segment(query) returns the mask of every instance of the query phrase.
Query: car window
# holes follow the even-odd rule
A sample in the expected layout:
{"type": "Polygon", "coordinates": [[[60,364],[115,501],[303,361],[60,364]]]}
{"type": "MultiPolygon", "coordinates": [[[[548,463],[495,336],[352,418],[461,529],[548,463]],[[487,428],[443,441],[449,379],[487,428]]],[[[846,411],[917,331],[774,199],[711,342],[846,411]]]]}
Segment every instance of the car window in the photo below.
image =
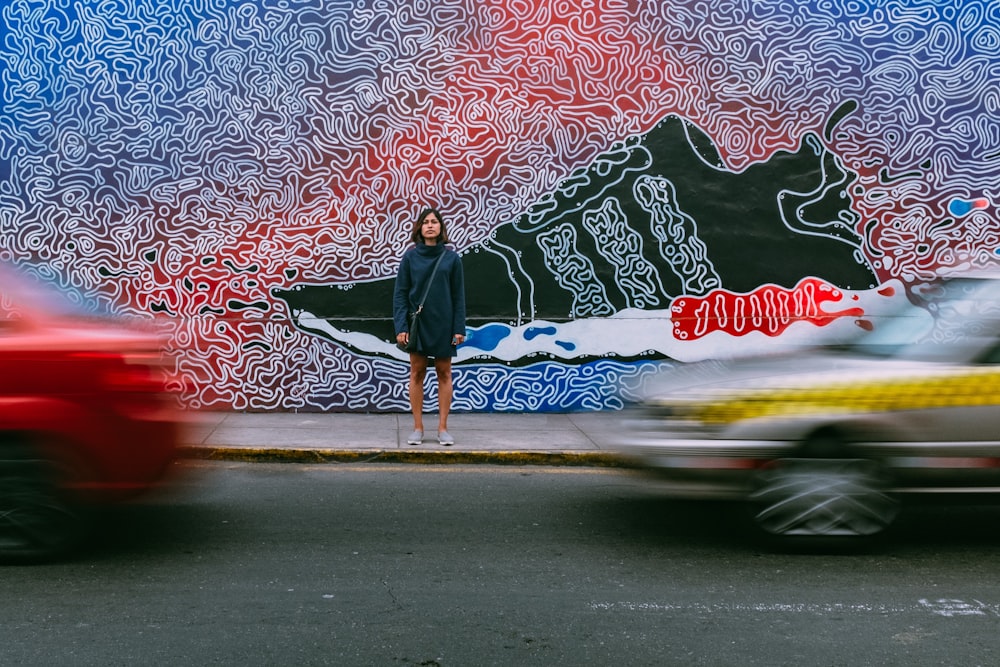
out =
{"type": "Polygon", "coordinates": [[[849,353],[875,357],[890,357],[920,361],[1000,363],[1000,350],[993,350],[1000,336],[1000,280],[992,279],[949,279],[929,285],[916,295],[932,318],[911,316],[907,310],[881,320],[872,332],[855,340],[847,349],[849,353]],[[984,361],[996,354],[997,361],[984,361]]]}
{"type": "Polygon", "coordinates": [[[988,365],[991,364],[1000,364],[1000,343],[997,343],[985,351],[979,359],[979,363],[988,365]]]}

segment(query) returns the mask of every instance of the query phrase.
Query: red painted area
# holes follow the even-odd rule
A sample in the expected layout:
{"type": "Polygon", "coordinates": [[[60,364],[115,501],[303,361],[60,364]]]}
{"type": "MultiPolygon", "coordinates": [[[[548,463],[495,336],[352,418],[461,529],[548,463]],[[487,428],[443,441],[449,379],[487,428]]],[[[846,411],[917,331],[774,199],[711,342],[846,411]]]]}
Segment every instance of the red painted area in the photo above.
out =
{"type": "Polygon", "coordinates": [[[857,307],[828,312],[822,307],[825,303],[838,301],[844,296],[839,289],[817,278],[805,278],[792,289],[771,285],[764,285],[749,293],[739,294],[722,289],[715,290],[702,297],[685,296],[675,299],[671,307],[674,336],[679,340],[694,340],[716,331],[727,333],[733,336],[742,336],[755,331],[772,336],[780,335],[794,322],[809,322],[818,326],[824,326],[841,317],[862,317],[865,311],[857,307]]]}

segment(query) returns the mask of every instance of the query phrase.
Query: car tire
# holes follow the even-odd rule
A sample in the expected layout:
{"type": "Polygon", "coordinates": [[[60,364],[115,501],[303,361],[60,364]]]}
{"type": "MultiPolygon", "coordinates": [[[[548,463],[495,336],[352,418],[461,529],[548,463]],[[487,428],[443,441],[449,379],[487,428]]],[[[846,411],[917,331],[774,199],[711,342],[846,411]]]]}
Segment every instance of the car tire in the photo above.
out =
{"type": "Polygon", "coordinates": [[[750,514],[755,527],[767,538],[787,545],[844,545],[869,541],[884,533],[893,523],[899,512],[899,501],[886,491],[887,479],[878,463],[868,459],[816,458],[780,458],[757,474],[749,499],[750,514]]]}
{"type": "Polygon", "coordinates": [[[0,563],[33,563],[47,561],[66,553],[78,544],[86,532],[88,518],[86,509],[66,488],[66,483],[72,476],[72,468],[40,454],[35,448],[25,445],[9,445],[0,447],[0,563]]]}

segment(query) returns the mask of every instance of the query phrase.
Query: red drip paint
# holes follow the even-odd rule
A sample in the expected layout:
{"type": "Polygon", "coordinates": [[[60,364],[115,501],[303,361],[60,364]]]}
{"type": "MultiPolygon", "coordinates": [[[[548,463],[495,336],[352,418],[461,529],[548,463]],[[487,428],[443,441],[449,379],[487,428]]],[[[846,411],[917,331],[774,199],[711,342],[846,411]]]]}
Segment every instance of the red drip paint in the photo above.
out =
{"type": "Polygon", "coordinates": [[[695,340],[717,330],[740,337],[756,330],[772,337],[781,334],[794,322],[806,321],[822,327],[841,317],[863,317],[864,309],[850,308],[828,313],[822,309],[823,303],[839,301],[843,295],[839,289],[817,278],[805,278],[791,290],[773,285],[764,285],[749,293],[739,294],[720,289],[712,291],[703,297],[682,297],[675,299],[671,306],[674,336],[680,340],[695,340]]]}

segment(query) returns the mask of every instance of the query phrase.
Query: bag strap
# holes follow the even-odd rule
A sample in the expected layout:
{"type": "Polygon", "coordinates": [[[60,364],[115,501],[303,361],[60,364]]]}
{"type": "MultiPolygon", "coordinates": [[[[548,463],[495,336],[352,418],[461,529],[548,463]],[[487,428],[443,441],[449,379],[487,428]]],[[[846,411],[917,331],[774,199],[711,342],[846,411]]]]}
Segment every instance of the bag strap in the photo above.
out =
{"type": "Polygon", "coordinates": [[[432,280],[447,250],[445,249],[438,258],[433,266],[432,270],[427,279],[427,282],[420,302],[415,312],[420,313],[422,309],[430,290],[432,280]]]}

